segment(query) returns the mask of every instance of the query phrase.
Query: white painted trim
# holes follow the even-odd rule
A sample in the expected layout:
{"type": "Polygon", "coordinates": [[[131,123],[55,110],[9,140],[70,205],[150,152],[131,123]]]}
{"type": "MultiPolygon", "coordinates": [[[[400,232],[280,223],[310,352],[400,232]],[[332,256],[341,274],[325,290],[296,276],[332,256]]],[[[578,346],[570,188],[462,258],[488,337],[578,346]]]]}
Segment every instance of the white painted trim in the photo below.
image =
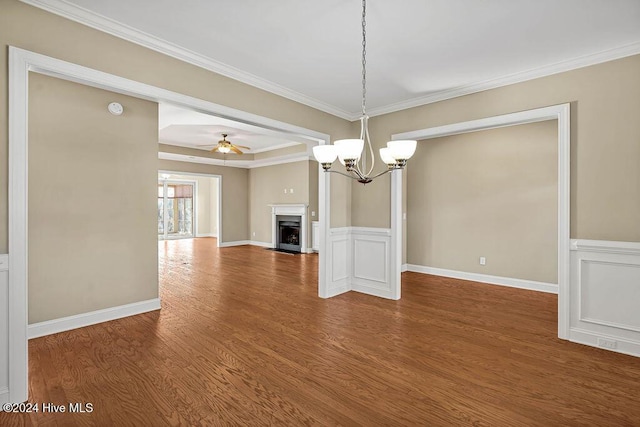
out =
{"type": "Polygon", "coordinates": [[[155,298],[148,300],[122,305],[66,317],[32,324],[28,326],[28,338],[31,339],[88,326],[121,318],[140,314],[161,309],[161,303],[159,298],[155,298]]]}
{"type": "Polygon", "coordinates": [[[370,108],[366,111],[370,117],[377,116],[446,100],[514,84],[528,81],[561,73],[598,64],[619,59],[633,55],[640,54],[640,41],[627,45],[576,58],[497,78],[473,83],[431,93],[427,95],[376,108],[370,108]]]}
{"type": "Polygon", "coordinates": [[[222,240],[222,182],[223,176],[221,175],[178,171],[162,170],[158,170],[159,175],[163,173],[170,174],[196,176],[212,178],[217,178],[217,226],[218,234],[211,237],[217,237],[217,247],[219,247],[222,240]]]}
{"type": "MultiPolygon", "coordinates": [[[[23,2],[125,40],[244,83],[317,109],[347,120],[354,121],[360,118],[361,112],[349,112],[335,106],[284,87],[275,83],[184,48],[63,0],[20,0],[23,2]]],[[[435,92],[427,95],[388,105],[369,109],[367,114],[372,117],[492,89],[552,75],[626,57],[640,53],[640,41],[631,44],[520,72],[488,80],[473,83],[435,92]]]]}
{"type": "MultiPolygon", "coordinates": [[[[413,139],[422,140],[508,126],[551,120],[558,120],[558,211],[557,216],[558,228],[558,336],[562,339],[569,339],[570,319],[570,186],[570,103],[558,105],[452,124],[391,135],[393,140],[413,139]]],[[[391,191],[392,210],[402,209],[394,200],[393,191],[391,191]]]]}
{"type": "Polygon", "coordinates": [[[636,242],[605,241],[596,240],[571,239],[571,251],[595,252],[602,253],[622,254],[631,255],[636,255],[640,256],[640,243],[636,242]]]}
{"type": "Polygon", "coordinates": [[[401,272],[405,272],[409,271],[408,268],[408,264],[404,263],[406,264],[402,264],[401,268],[401,272]]]}
{"type": "Polygon", "coordinates": [[[247,245],[251,245],[251,241],[247,240],[243,240],[239,241],[223,242],[219,243],[218,247],[224,248],[227,247],[242,246],[247,245]]]}
{"type": "Polygon", "coordinates": [[[194,236],[197,238],[207,238],[212,237],[217,238],[217,233],[201,233],[194,236]]]}
{"type": "Polygon", "coordinates": [[[90,27],[169,56],[266,91],[345,119],[353,120],[353,114],[319,100],[315,99],[272,82],[247,72],[210,58],[108,18],[63,0],[21,0],[23,2],[90,27]]]}
{"type": "Polygon", "coordinates": [[[168,160],[193,163],[205,164],[246,169],[251,169],[270,166],[313,160],[308,154],[296,154],[266,159],[252,160],[229,160],[217,159],[206,157],[201,157],[190,155],[162,152],[158,152],[158,158],[162,160],[168,160]]]}
{"type": "Polygon", "coordinates": [[[9,255],[7,254],[0,254],[0,271],[8,271],[9,269],[9,255]]]}
{"type": "MultiPolygon", "coordinates": [[[[8,317],[9,331],[9,379],[10,401],[19,402],[28,400],[27,282],[28,262],[27,231],[28,205],[28,158],[27,154],[28,142],[27,122],[28,114],[28,72],[35,72],[85,85],[157,102],[165,102],[221,117],[278,131],[285,137],[291,135],[308,140],[308,145],[327,144],[331,141],[329,135],[279,121],[249,113],[110,74],[15,47],[9,45],[9,108],[8,112],[9,146],[8,188],[9,260],[9,313],[8,317]]],[[[321,200],[319,211],[322,226],[328,227],[328,204],[321,200]]],[[[330,182],[328,178],[319,182],[319,195],[329,198],[331,188],[325,188],[330,182]]],[[[320,274],[318,286],[320,294],[323,286],[322,279],[326,277],[320,274]]],[[[218,229],[218,244],[223,239],[222,228],[218,229]]],[[[221,179],[219,181],[220,197],[222,197],[221,179]]],[[[320,265],[327,269],[326,263],[320,265]]]]}
{"type": "Polygon", "coordinates": [[[6,387],[1,387],[0,390],[0,405],[4,404],[9,402],[9,389],[6,387]]]}
{"type": "Polygon", "coordinates": [[[271,242],[250,241],[249,241],[249,245],[261,247],[266,248],[271,248],[273,247],[271,242]]]}
{"type": "Polygon", "coordinates": [[[591,331],[573,327],[570,332],[570,340],[573,342],[598,348],[603,350],[616,352],[633,356],[640,357],[640,343],[622,338],[618,337],[614,337],[599,333],[595,333],[591,331]],[[606,348],[606,349],[598,345],[598,339],[601,338],[616,342],[616,349],[606,348]]]}
{"type": "Polygon", "coordinates": [[[472,281],[483,283],[503,286],[531,290],[554,294],[558,294],[558,287],[556,284],[513,278],[457,271],[432,267],[410,264],[406,264],[407,271],[419,273],[472,281]]]}
{"type": "MultiPolygon", "coordinates": [[[[382,236],[386,237],[391,236],[391,229],[384,228],[358,227],[354,226],[352,227],[348,227],[348,232],[352,234],[352,235],[357,234],[362,234],[372,236],[382,236]]],[[[342,229],[333,229],[335,230],[339,230],[339,232],[334,233],[339,235],[342,231],[342,229]]]]}

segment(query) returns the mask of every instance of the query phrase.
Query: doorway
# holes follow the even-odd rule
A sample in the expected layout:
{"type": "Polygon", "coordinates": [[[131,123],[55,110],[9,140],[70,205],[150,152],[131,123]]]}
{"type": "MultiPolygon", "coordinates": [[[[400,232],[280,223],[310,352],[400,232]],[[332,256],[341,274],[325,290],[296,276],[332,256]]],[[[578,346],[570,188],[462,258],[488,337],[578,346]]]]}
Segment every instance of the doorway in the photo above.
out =
{"type": "Polygon", "coordinates": [[[159,240],[186,238],[190,238],[194,237],[195,223],[196,219],[195,215],[196,191],[197,183],[188,181],[170,181],[166,179],[161,179],[158,183],[158,236],[159,240]]]}

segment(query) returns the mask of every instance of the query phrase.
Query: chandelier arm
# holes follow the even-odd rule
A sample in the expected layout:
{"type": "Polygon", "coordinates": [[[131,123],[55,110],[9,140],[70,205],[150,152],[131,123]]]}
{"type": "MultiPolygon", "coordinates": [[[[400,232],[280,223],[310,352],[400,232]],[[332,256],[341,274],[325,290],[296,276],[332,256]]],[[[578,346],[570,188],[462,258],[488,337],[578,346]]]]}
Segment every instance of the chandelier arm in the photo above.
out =
{"type": "Polygon", "coordinates": [[[383,175],[391,172],[398,169],[399,168],[389,168],[371,177],[368,177],[372,180],[383,175]]]}
{"type": "Polygon", "coordinates": [[[346,177],[351,179],[358,180],[365,178],[362,176],[354,170],[355,175],[352,174],[352,175],[344,173],[340,171],[334,170],[328,169],[330,170],[325,170],[325,172],[330,173],[335,173],[346,177]]]}
{"type": "MultiPolygon", "coordinates": [[[[375,166],[375,156],[373,148],[370,140],[368,126],[368,117],[366,122],[367,124],[364,131],[366,138],[365,142],[368,147],[370,155],[371,155],[371,165],[369,169],[366,174],[367,176],[371,174],[375,166]]],[[[364,167],[366,168],[366,164],[364,167]]]]}

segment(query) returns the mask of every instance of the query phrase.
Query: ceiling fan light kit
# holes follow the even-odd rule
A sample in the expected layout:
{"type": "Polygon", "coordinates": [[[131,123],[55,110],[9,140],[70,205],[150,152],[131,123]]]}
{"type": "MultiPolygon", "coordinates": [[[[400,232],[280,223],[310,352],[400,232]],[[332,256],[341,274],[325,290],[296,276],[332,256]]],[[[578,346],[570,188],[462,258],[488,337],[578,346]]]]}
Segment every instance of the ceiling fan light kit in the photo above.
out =
{"type": "Polygon", "coordinates": [[[225,138],[229,135],[227,134],[222,134],[223,140],[218,141],[218,144],[214,148],[209,151],[214,152],[218,152],[223,154],[227,154],[231,152],[241,155],[244,152],[240,148],[246,150],[250,150],[249,147],[237,145],[232,143],[225,138]]]}
{"type": "Polygon", "coordinates": [[[354,179],[363,184],[367,184],[376,178],[391,171],[404,168],[415,152],[417,144],[416,140],[399,140],[387,142],[387,148],[380,148],[380,156],[383,162],[387,165],[387,169],[375,175],[371,176],[375,163],[374,151],[370,140],[368,126],[368,117],[366,113],[366,0],[362,0],[362,104],[361,131],[359,139],[350,139],[336,140],[333,145],[322,145],[313,147],[314,158],[322,165],[325,172],[336,173],[354,179]],[[339,171],[331,170],[332,165],[336,158],[344,165],[348,174],[339,171]],[[371,158],[371,164],[368,168],[368,154],[371,158]]]}

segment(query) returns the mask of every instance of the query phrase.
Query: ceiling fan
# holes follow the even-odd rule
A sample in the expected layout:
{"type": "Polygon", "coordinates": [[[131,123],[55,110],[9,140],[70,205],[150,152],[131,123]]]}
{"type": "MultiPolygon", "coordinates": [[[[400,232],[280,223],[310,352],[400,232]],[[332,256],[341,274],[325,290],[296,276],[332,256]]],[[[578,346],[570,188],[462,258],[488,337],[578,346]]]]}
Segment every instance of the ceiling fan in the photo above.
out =
{"type": "MultiPolygon", "coordinates": [[[[250,147],[243,146],[234,144],[225,139],[229,134],[222,134],[223,138],[222,140],[218,141],[217,145],[209,151],[214,152],[219,152],[225,154],[230,153],[228,152],[233,152],[237,154],[243,154],[243,151],[240,149],[250,150],[250,147]]],[[[206,144],[209,145],[211,144],[206,144]]]]}

